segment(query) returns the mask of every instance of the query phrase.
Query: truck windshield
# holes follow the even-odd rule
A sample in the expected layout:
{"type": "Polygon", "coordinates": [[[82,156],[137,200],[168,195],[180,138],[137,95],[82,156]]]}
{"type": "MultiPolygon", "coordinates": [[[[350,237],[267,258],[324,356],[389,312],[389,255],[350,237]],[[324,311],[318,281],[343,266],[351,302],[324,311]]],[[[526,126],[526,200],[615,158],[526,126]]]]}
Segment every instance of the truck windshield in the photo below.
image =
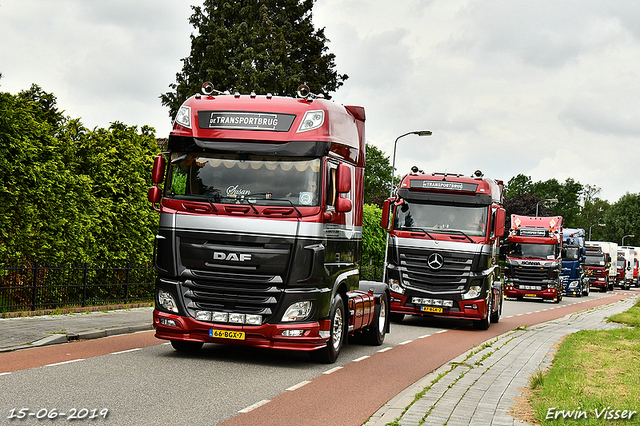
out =
{"type": "Polygon", "coordinates": [[[587,266],[605,266],[605,264],[604,255],[589,255],[587,254],[585,262],[586,267],[587,266]]]}
{"type": "Polygon", "coordinates": [[[623,270],[625,267],[625,258],[623,257],[617,257],[617,270],[623,270]]]}
{"type": "Polygon", "coordinates": [[[317,158],[292,158],[257,156],[247,156],[195,153],[187,154],[173,153],[165,193],[165,197],[187,199],[195,196],[200,198],[205,197],[212,202],[233,203],[241,201],[265,205],[288,205],[309,207],[320,205],[321,160],[317,158]]]}
{"type": "Polygon", "coordinates": [[[515,257],[541,259],[555,259],[555,245],[551,244],[516,243],[512,243],[509,248],[510,250],[510,256],[515,257]]]}
{"type": "Polygon", "coordinates": [[[462,232],[467,235],[478,236],[484,236],[486,232],[488,207],[471,205],[467,206],[458,206],[430,204],[413,201],[409,202],[405,201],[396,210],[394,221],[394,228],[398,230],[409,230],[413,228],[418,228],[424,231],[445,233],[450,232],[462,232]]]}
{"type": "Polygon", "coordinates": [[[565,255],[564,260],[572,261],[579,260],[580,247],[568,247],[567,246],[565,255]]]}

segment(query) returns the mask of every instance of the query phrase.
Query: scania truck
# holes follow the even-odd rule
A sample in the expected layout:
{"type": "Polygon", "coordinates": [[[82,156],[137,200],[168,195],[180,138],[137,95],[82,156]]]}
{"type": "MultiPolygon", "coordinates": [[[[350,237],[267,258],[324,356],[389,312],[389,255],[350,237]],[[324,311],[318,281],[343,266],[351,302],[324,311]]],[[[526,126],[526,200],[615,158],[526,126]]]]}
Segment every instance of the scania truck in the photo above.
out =
{"type": "Polygon", "coordinates": [[[498,262],[500,238],[504,233],[505,211],[502,206],[503,182],[486,177],[478,170],[471,177],[458,174],[440,173],[423,174],[416,167],[402,178],[395,196],[384,202],[381,223],[389,235],[386,272],[391,293],[391,314],[394,321],[401,321],[405,315],[432,316],[471,320],[476,329],[488,329],[491,322],[498,323],[501,314],[503,300],[502,281],[498,262]]]}
{"type": "Polygon", "coordinates": [[[618,275],[618,244],[613,242],[593,241],[588,241],[587,244],[593,246],[599,246],[607,258],[606,268],[608,273],[607,278],[607,290],[612,291],[614,290],[614,286],[618,275]]]}
{"type": "Polygon", "coordinates": [[[168,142],[169,152],[155,159],[148,199],[160,213],[159,230],[155,239],[156,307],[152,316],[157,338],[169,340],[177,351],[196,351],[205,343],[224,343],[266,348],[307,351],[319,362],[334,363],[350,335],[370,344],[381,345],[389,328],[389,292],[386,284],[360,280],[364,169],[365,163],[365,110],[361,107],[340,105],[310,93],[307,87],[301,86],[297,98],[255,94],[243,95],[217,92],[210,83],[204,83],[202,92],[187,99],[178,111],[168,142]]]}
{"type": "Polygon", "coordinates": [[[585,273],[589,281],[590,288],[596,289],[602,292],[607,292],[609,285],[609,271],[608,266],[610,262],[610,254],[603,252],[603,251],[601,246],[592,242],[587,241],[585,245],[586,254],[585,265],[585,273]]]}
{"type": "Polygon", "coordinates": [[[564,228],[563,233],[562,264],[561,279],[563,294],[580,297],[589,295],[590,290],[590,286],[588,277],[586,277],[584,268],[585,262],[585,239],[586,233],[584,229],[576,228],[564,228]]]}
{"type": "Polygon", "coordinates": [[[522,216],[513,214],[511,218],[511,227],[508,237],[508,252],[505,265],[505,293],[507,297],[521,300],[530,298],[535,299],[552,300],[558,304],[562,298],[562,288],[560,277],[562,265],[563,221],[562,216],[546,217],[538,217],[522,216]]]}

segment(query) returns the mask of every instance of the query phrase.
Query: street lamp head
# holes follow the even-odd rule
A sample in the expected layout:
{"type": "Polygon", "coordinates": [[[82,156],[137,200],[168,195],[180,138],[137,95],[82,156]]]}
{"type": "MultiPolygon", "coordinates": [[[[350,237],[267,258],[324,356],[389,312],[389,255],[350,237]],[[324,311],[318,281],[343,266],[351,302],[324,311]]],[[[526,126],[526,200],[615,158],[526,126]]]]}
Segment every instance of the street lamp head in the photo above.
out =
{"type": "Polygon", "coordinates": [[[415,134],[419,136],[428,136],[432,135],[432,131],[426,130],[422,130],[424,131],[420,131],[412,132],[415,134]]]}

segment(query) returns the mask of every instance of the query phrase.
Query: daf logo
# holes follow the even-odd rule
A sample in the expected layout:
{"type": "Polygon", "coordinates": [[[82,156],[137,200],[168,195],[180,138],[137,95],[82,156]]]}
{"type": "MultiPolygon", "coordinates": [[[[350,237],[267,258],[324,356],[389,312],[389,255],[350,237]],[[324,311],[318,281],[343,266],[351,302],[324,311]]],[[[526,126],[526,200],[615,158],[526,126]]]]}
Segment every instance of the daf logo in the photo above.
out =
{"type": "Polygon", "coordinates": [[[251,261],[251,254],[235,253],[214,252],[213,255],[214,260],[230,261],[237,262],[251,261]]]}
{"type": "Polygon", "coordinates": [[[432,253],[428,258],[427,263],[430,268],[434,270],[438,270],[439,269],[444,265],[444,260],[442,255],[438,253],[432,253]]]}

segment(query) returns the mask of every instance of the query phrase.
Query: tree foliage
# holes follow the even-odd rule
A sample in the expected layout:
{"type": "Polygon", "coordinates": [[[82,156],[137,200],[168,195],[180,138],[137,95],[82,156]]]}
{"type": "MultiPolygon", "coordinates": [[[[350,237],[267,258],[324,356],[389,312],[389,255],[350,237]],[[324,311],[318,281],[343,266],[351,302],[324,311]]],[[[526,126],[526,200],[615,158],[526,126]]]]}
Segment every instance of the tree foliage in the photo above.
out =
{"type": "Polygon", "coordinates": [[[151,260],[153,237],[157,223],[157,214],[149,209],[145,193],[150,185],[150,168],[158,149],[152,129],[145,126],[140,133],[136,127],[129,127],[121,123],[113,123],[109,129],[87,130],[78,120],[65,118],[57,108],[55,96],[34,85],[16,96],[0,91],[0,257],[4,263],[32,263],[36,261],[53,263],[70,262],[112,263],[121,262],[143,263],[151,260]]]}
{"type": "Polygon", "coordinates": [[[203,82],[211,81],[216,89],[223,91],[270,93],[277,95],[293,95],[301,83],[307,84],[314,93],[322,93],[329,99],[329,93],[338,89],[349,76],[336,73],[334,63],[335,55],[329,53],[324,29],[315,29],[312,22],[312,9],[314,0],[240,0],[232,2],[225,0],[206,0],[203,6],[192,6],[193,12],[189,21],[196,31],[191,37],[191,56],[182,59],[183,65],[182,71],[176,74],[176,82],[169,85],[172,91],[161,95],[162,104],[169,107],[169,113],[172,118],[184,100],[199,91],[203,82]]]}
{"type": "Polygon", "coordinates": [[[366,164],[364,176],[364,186],[365,198],[364,203],[371,204],[381,207],[383,202],[389,195],[391,190],[390,185],[392,174],[392,167],[390,163],[389,157],[385,156],[383,152],[375,146],[370,144],[366,144],[366,164]]]}

